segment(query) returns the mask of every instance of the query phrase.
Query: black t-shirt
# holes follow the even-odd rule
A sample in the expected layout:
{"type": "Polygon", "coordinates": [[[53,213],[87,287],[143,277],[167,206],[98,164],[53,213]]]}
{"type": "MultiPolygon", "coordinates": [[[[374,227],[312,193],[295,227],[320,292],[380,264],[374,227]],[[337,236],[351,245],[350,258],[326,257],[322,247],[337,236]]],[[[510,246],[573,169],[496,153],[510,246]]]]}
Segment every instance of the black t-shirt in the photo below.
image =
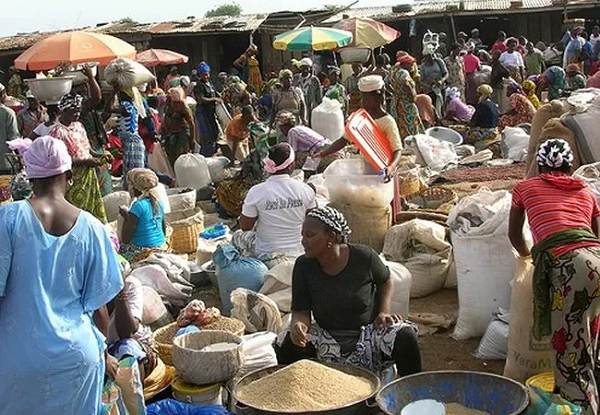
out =
{"type": "Polygon", "coordinates": [[[372,323],[378,313],[377,288],[387,282],[390,277],[389,269],[385,266],[377,254],[368,246],[351,244],[348,263],[344,270],[334,277],[324,273],[316,259],[310,259],[303,256],[299,257],[294,265],[292,284],[292,311],[311,311],[319,326],[327,330],[347,330],[358,331],[362,326],[372,323]]]}
{"type": "Polygon", "coordinates": [[[485,100],[476,105],[476,110],[471,121],[471,125],[478,127],[485,128],[495,128],[498,126],[499,116],[498,108],[496,104],[490,100],[485,100]]]}
{"type": "MultiPolygon", "coordinates": [[[[195,85],[194,91],[196,98],[199,99],[200,97],[205,98],[214,98],[217,96],[216,91],[211,83],[197,82],[196,87],[195,85]]],[[[198,101],[197,109],[203,106],[207,111],[215,112],[216,108],[216,103],[212,102],[202,104],[198,101]]]]}

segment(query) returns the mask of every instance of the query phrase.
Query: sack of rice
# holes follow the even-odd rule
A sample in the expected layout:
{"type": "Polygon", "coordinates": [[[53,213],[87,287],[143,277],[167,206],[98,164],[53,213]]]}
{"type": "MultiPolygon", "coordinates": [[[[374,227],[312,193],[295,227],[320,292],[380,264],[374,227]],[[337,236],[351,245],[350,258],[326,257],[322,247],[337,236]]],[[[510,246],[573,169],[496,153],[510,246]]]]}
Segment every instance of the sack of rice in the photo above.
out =
{"type": "Polygon", "coordinates": [[[127,58],[117,58],[108,63],[104,71],[105,80],[111,85],[115,84],[125,88],[133,87],[156,79],[154,75],[145,67],[139,63],[127,58]]]}
{"type": "Polygon", "coordinates": [[[352,232],[350,236],[350,243],[363,244],[372,247],[376,252],[380,252],[383,246],[386,233],[390,227],[392,222],[392,212],[390,207],[372,207],[360,206],[349,204],[332,204],[333,207],[343,213],[352,232]]]}

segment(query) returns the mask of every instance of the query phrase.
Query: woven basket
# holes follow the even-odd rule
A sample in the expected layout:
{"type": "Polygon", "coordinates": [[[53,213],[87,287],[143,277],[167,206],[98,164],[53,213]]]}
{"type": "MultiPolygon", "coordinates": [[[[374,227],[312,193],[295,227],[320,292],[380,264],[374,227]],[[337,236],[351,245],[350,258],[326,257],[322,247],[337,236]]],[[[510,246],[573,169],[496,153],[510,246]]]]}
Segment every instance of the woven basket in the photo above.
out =
{"type": "Polygon", "coordinates": [[[173,212],[165,215],[165,220],[167,224],[171,226],[173,230],[170,243],[170,246],[174,253],[183,254],[195,253],[197,249],[197,242],[199,234],[204,228],[204,212],[198,208],[181,211],[173,212]]]}
{"type": "Polygon", "coordinates": [[[184,381],[198,385],[204,385],[225,382],[233,378],[241,366],[242,360],[241,346],[242,338],[233,334],[224,331],[204,330],[200,332],[189,333],[178,337],[173,341],[173,362],[178,374],[184,381]],[[232,343],[238,345],[233,347],[222,350],[206,351],[201,349],[218,343],[232,343]]]}
{"type": "MultiPolygon", "coordinates": [[[[172,356],[173,352],[173,341],[177,332],[181,328],[174,322],[158,329],[153,334],[153,340],[157,347],[159,356],[165,364],[173,366],[172,356]]],[[[228,332],[238,336],[243,336],[245,329],[244,323],[236,319],[226,317],[222,317],[215,322],[201,328],[201,330],[215,330],[228,332]]]]}
{"type": "Polygon", "coordinates": [[[436,209],[445,204],[456,202],[458,198],[456,193],[451,189],[443,187],[430,187],[408,197],[407,200],[408,204],[416,205],[424,209],[436,209]]]}
{"type": "Polygon", "coordinates": [[[252,185],[244,180],[234,179],[226,180],[220,182],[215,192],[217,202],[227,214],[233,217],[237,217],[241,215],[243,203],[248,192],[252,185]]]}

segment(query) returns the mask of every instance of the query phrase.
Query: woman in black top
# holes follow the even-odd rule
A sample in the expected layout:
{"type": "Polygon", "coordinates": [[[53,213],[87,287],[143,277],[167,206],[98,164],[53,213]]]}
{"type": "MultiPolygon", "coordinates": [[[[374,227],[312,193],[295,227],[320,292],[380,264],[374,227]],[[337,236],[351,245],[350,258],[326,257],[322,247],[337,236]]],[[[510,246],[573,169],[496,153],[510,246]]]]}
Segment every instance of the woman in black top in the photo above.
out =
{"type": "Polygon", "coordinates": [[[328,207],[310,211],[303,225],[302,238],[305,254],[297,259],[293,272],[292,291],[292,320],[289,332],[281,333],[277,341],[276,350],[279,363],[286,364],[305,358],[316,358],[321,361],[343,363],[362,366],[377,372],[396,363],[399,375],[403,376],[421,371],[421,361],[415,325],[399,316],[390,314],[390,304],[393,293],[393,283],[388,269],[372,249],[362,245],[348,244],[349,228],[343,215],[334,209],[328,207]]]}
{"type": "Polygon", "coordinates": [[[471,119],[469,127],[466,131],[466,138],[469,144],[473,144],[476,148],[481,149],[493,142],[499,137],[499,132],[498,128],[499,116],[498,106],[490,98],[493,93],[493,89],[490,85],[484,84],[479,86],[477,90],[479,97],[479,103],[475,106],[476,110],[471,119]]]}
{"type": "Polygon", "coordinates": [[[216,116],[216,105],[222,102],[210,80],[210,67],[204,61],[197,67],[199,79],[194,89],[194,92],[197,103],[196,112],[196,120],[197,132],[201,148],[200,152],[203,156],[212,157],[215,153],[217,149],[217,142],[220,132],[216,116]]]}

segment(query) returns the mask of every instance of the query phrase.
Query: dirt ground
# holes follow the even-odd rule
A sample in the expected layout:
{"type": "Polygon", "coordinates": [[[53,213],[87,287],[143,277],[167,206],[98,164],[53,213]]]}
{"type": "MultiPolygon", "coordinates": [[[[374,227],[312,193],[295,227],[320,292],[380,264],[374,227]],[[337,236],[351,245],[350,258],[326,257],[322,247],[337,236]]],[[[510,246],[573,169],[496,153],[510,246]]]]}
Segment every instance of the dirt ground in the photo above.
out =
{"type": "MultiPolygon", "coordinates": [[[[428,371],[441,370],[468,370],[502,374],[504,366],[504,361],[484,361],[476,358],[474,354],[479,344],[480,338],[471,339],[464,341],[456,341],[451,337],[453,326],[449,329],[430,335],[419,336],[424,370],[428,371]]],[[[427,297],[416,299],[411,299],[410,306],[410,314],[421,313],[450,314],[458,315],[458,298],[456,289],[444,289],[427,297]]]]}

